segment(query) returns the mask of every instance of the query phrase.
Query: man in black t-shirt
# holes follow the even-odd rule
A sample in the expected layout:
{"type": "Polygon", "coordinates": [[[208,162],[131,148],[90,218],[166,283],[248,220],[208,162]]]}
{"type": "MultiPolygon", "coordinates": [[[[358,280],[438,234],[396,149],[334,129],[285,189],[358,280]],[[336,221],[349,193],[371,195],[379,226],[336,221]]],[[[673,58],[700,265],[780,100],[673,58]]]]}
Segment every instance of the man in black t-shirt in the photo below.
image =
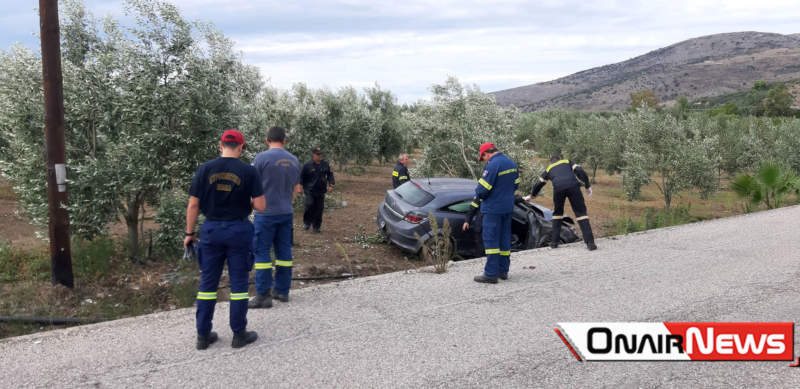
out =
{"type": "Polygon", "coordinates": [[[300,179],[305,195],[305,211],[303,216],[304,228],[306,230],[313,226],[313,231],[319,234],[323,215],[325,194],[333,189],[335,182],[334,177],[328,162],[322,159],[323,155],[319,147],[312,148],[312,160],[306,163],[303,167],[301,172],[300,179]]]}
{"type": "Polygon", "coordinates": [[[246,330],[248,301],[248,276],[253,264],[251,250],[254,228],[248,218],[253,208],[264,211],[265,201],[259,176],[255,168],[239,160],[244,144],[244,137],[236,130],[226,130],[220,142],[221,157],[202,164],[196,172],[189,192],[190,197],[187,209],[184,246],[188,247],[194,239],[194,229],[199,211],[207,217],[201,228],[198,255],[198,262],[202,275],[197,297],[196,325],[198,334],[196,347],[200,350],[205,349],[219,338],[216,333],[211,331],[219,281],[227,258],[230,282],[230,326],[234,333],[231,347],[238,348],[253,342],[258,338],[256,332],[246,330]]]}

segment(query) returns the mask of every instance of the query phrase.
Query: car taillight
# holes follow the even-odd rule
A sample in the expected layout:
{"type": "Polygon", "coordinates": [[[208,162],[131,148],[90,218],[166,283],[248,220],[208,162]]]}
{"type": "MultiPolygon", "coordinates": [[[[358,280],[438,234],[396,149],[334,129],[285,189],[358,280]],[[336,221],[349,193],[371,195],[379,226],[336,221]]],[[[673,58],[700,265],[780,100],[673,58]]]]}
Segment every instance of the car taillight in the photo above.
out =
{"type": "Polygon", "coordinates": [[[424,219],[424,215],[417,214],[413,213],[408,213],[405,217],[404,219],[409,222],[411,223],[415,223],[416,224],[422,222],[424,219]]]}

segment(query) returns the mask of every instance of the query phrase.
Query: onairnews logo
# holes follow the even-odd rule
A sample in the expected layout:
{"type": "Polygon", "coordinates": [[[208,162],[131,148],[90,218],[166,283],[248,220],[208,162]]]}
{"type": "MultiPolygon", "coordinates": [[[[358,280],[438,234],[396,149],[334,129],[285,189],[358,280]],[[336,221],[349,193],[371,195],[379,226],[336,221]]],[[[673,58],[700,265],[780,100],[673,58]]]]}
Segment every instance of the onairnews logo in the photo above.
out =
{"type": "Polygon", "coordinates": [[[677,322],[673,323],[614,322],[584,323],[569,322],[557,324],[563,332],[556,327],[555,331],[578,360],[595,361],[738,361],[784,361],[793,360],[794,322],[750,323],[677,322]]]}

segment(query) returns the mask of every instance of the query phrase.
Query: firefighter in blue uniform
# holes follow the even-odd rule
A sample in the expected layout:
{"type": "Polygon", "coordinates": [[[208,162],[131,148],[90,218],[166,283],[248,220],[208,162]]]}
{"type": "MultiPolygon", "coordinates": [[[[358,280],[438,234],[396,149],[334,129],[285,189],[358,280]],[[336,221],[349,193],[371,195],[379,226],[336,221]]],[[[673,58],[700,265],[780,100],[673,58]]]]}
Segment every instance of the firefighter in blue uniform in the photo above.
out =
{"type": "Polygon", "coordinates": [[[406,182],[410,181],[410,175],[407,168],[408,160],[408,154],[399,154],[398,161],[392,173],[392,180],[393,188],[397,189],[396,188],[406,182]]]}
{"type": "Polygon", "coordinates": [[[480,211],[482,215],[482,236],[487,260],[483,275],[475,276],[474,281],[484,283],[497,283],[498,278],[507,280],[510,263],[511,231],[511,217],[514,206],[514,193],[520,181],[517,166],[512,160],[498,151],[494,144],[487,142],[480,146],[479,155],[479,161],[488,161],[476,188],[476,197],[481,200],[480,205],[480,211]]]}
{"type": "Polygon", "coordinates": [[[254,228],[248,218],[252,209],[261,210],[265,209],[265,200],[259,177],[255,168],[239,160],[244,144],[243,135],[235,130],[226,130],[220,142],[221,157],[202,164],[196,172],[189,192],[190,197],[187,209],[184,247],[189,247],[194,239],[196,219],[200,211],[207,217],[201,228],[198,255],[198,264],[201,270],[201,280],[198,293],[196,318],[197,336],[196,349],[203,350],[218,339],[218,333],[211,331],[220,277],[227,259],[230,281],[230,326],[233,331],[232,347],[239,348],[257,340],[256,332],[246,330],[248,302],[248,274],[253,265],[250,252],[254,228]]]}
{"type": "Polygon", "coordinates": [[[553,185],[553,198],[554,206],[552,231],[550,247],[556,249],[560,241],[561,222],[564,216],[564,202],[568,198],[580,227],[584,240],[589,250],[597,249],[590,224],[585,203],[580,187],[585,186],[587,195],[591,196],[592,192],[590,181],[585,171],[578,165],[566,159],[562,159],[558,154],[551,156],[550,164],[535,183],[532,188],[530,197],[536,197],[549,179],[553,185]]]}

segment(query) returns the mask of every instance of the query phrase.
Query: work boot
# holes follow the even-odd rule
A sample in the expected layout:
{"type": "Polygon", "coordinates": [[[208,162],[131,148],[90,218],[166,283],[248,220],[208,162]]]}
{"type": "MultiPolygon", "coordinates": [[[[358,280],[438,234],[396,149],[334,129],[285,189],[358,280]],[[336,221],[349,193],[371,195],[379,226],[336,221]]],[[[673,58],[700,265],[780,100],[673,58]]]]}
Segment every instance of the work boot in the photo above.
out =
{"type": "Polygon", "coordinates": [[[551,234],[550,247],[554,249],[557,248],[560,241],[560,234],[562,222],[562,219],[555,219],[555,217],[552,221],[552,227],[551,234]]]}
{"type": "Polygon", "coordinates": [[[314,228],[313,231],[313,233],[320,234],[321,232],[320,228],[314,228]]]}
{"type": "Polygon", "coordinates": [[[587,249],[590,251],[596,250],[597,248],[597,247],[594,242],[591,242],[587,243],[587,249]]]}
{"type": "Polygon", "coordinates": [[[273,305],[271,296],[269,292],[262,294],[256,294],[253,298],[249,300],[248,304],[248,308],[252,309],[267,308],[271,308],[273,305]]]}
{"type": "Polygon", "coordinates": [[[282,302],[289,302],[289,297],[287,292],[287,294],[283,294],[276,292],[278,291],[273,290],[272,293],[272,298],[276,299],[282,302]]]}
{"type": "Polygon", "coordinates": [[[507,280],[508,278],[508,273],[500,273],[499,275],[499,279],[502,280],[507,280]]]}
{"type": "Polygon", "coordinates": [[[307,231],[308,229],[309,231],[310,226],[309,224],[304,224],[303,229],[307,231]]]}
{"type": "Polygon", "coordinates": [[[255,331],[248,331],[244,330],[237,333],[234,333],[231,345],[232,348],[240,348],[245,346],[248,344],[252,343],[257,340],[258,336],[255,331]]]}
{"type": "Polygon", "coordinates": [[[590,223],[588,218],[586,219],[577,220],[582,234],[583,239],[587,246],[594,245],[594,238],[590,223]]]}
{"type": "Polygon", "coordinates": [[[489,277],[484,275],[474,276],[474,281],[476,282],[483,283],[487,283],[494,284],[498,283],[498,279],[495,277],[489,277]]]}
{"type": "Polygon", "coordinates": [[[197,336],[197,341],[196,346],[197,350],[204,350],[208,348],[212,344],[218,340],[218,336],[217,333],[212,331],[208,335],[204,336],[200,335],[197,336]]]}

